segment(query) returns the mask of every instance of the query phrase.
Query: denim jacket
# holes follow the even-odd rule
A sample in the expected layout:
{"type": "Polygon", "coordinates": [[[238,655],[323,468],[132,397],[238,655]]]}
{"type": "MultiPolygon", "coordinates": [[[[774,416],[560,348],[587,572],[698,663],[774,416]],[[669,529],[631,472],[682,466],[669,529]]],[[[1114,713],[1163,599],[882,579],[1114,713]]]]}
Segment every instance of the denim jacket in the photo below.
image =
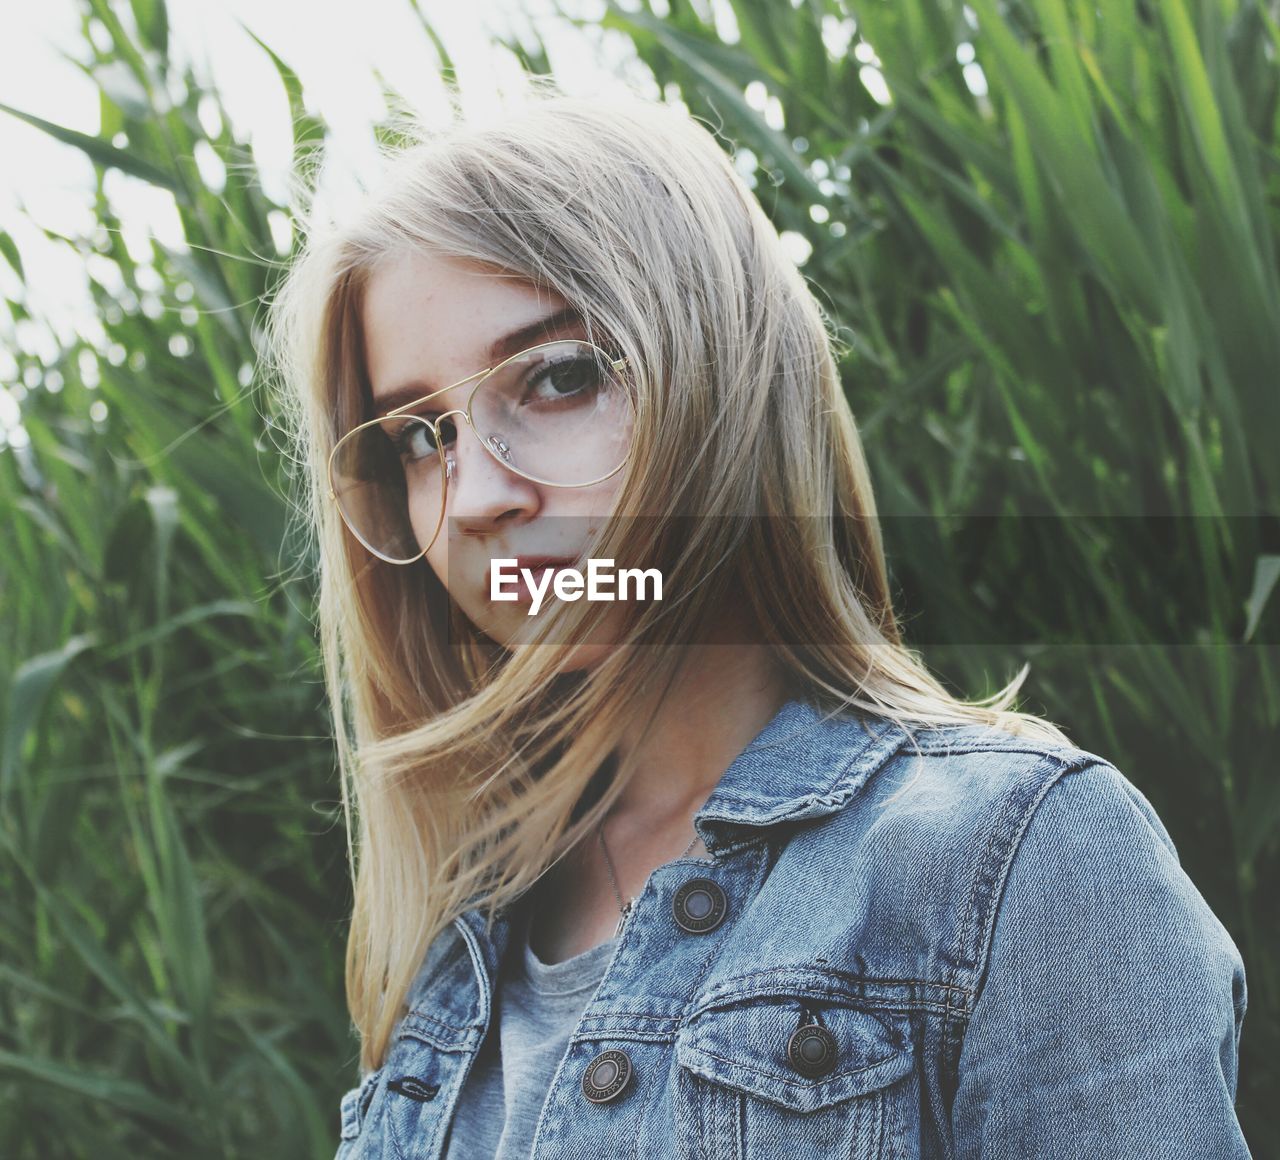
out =
{"type": "MultiPolygon", "coordinates": [[[[531,1160],[761,1160],[955,1158],[1230,1158],[1250,1156],[1235,1113],[1238,1047],[1248,992],[1239,949],[1182,868],[1171,838],[1145,796],[1109,762],[1085,751],[970,726],[912,730],[920,753],[896,723],[846,710],[833,715],[801,699],[789,701],[732,763],[694,820],[711,858],[679,858],[652,871],[546,1095],[531,1160]]],[[[477,907],[447,926],[427,950],[383,1065],[341,1099],[338,1160],[431,1160],[442,1155],[458,1097],[494,1011],[493,983],[511,923],[503,911],[489,930],[477,907]]]]}

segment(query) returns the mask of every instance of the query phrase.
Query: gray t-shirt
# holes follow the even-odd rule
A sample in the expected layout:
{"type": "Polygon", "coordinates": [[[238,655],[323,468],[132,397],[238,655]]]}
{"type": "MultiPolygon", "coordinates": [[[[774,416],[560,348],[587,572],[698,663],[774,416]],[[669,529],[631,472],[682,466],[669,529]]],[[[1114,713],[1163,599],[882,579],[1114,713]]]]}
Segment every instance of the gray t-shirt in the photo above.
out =
{"type": "Polygon", "coordinates": [[[617,942],[615,937],[563,962],[545,965],[529,948],[527,913],[512,932],[512,949],[505,958],[497,981],[494,1017],[460,1095],[444,1160],[529,1160],[537,1122],[556,1071],[567,1050],[569,1039],[605,971],[617,942]]]}

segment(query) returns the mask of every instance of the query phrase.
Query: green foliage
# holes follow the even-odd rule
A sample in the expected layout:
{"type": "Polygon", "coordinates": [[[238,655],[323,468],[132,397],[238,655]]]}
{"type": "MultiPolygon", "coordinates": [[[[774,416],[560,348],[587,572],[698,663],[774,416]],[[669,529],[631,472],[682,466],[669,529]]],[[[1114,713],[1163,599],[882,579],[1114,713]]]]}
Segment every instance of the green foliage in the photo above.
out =
{"type": "MultiPolygon", "coordinates": [[[[295,576],[298,548],[286,542],[285,459],[271,441],[273,417],[252,389],[258,307],[284,259],[274,248],[268,215],[281,212],[256,185],[245,142],[234,140],[216,93],[168,63],[164,4],[137,0],[132,11],[95,2],[85,14],[108,30],[111,48],[93,52],[85,71],[101,83],[102,133],[90,138],[45,125],[54,136],[86,152],[100,172],[93,237],[60,239],[84,258],[104,335],[98,344],[77,338],[48,365],[18,351],[20,377],[39,376],[21,411],[30,446],[0,454],[0,497],[7,549],[0,557],[0,721],[0,1153],[10,1160],[40,1157],[333,1155],[337,1104],[355,1057],[342,995],[343,927],[350,901],[331,747],[326,739],[308,582],[295,576]],[[109,167],[171,192],[188,247],[128,246],[101,179],[109,167]],[[218,192],[202,181],[195,158],[204,149],[217,156],[229,175],[218,192]]],[[[324,130],[302,114],[297,80],[276,60],[295,109],[299,151],[324,130]]],[[[21,276],[21,255],[6,237],[5,257],[21,276]]]]}
{"type": "MultiPolygon", "coordinates": [[[[920,0],[729,0],[738,39],[725,41],[706,2],[609,8],[605,31],[627,36],[658,81],[721,131],[779,228],[808,240],[807,274],[840,329],[845,383],[867,445],[909,639],[966,696],[988,692],[1029,659],[1028,703],[1126,771],[1165,818],[1187,869],[1243,950],[1249,985],[1238,1107],[1256,1155],[1280,1155],[1265,1096],[1277,1086],[1280,993],[1273,917],[1280,796],[1273,753],[1280,730],[1280,455],[1280,299],[1277,17],[1254,0],[1088,5],[1053,0],[957,5],[920,0]],[[891,103],[873,98],[868,67],[882,75],[891,103]]],[[[257,310],[286,256],[274,249],[271,204],[209,87],[171,66],[164,0],[85,0],[85,70],[101,86],[102,130],[86,137],[8,109],[108,167],[170,192],[189,248],[130,252],[100,182],[93,236],[67,239],[91,273],[105,341],[75,340],[48,363],[21,353],[19,373],[45,385],[22,402],[29,448],[0,451],[0,626],[0,1154],[8,1157],[333,1155],[338,1094],[353,1080],[354,1051],[341,994],[342,928],[350,897],[310,611],[314,597],[286,531],[288,479],[268,403],[253,393],[257,310]],[[209,188],[194,161],[208,150],[226,166],[225,186],[209,188]]],[[[294,113],[297,162],[325,137],[291,69],[266,44],[294,113]]],[[[0,233],[0,257],[23,278],[22,254],[0,233]]],[[[545,71],[546,53],[523,45],[525,67],[545,71]]],[[[22,299],[6,301],[15,322],[29,317],[22,299]]]]}

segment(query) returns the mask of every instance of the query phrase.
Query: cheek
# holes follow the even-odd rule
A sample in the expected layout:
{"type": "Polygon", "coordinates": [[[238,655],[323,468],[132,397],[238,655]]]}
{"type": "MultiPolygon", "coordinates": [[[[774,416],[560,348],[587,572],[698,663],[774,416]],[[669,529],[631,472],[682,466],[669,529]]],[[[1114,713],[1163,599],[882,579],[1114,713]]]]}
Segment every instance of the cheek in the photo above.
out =
{"type": "MultiPolygon", "coordinates": [[[[449,550],[448,527],[447,521],[441,526],[435,541],[428,550],[425,557],[428,564],[444,586],[448,589],[449,571],[449,550]]],[[[415,530],[420,542],[431,535],[434,527],[434,517],[423,517],[423,527],[418,521],[417,517],[413,517],[415,530]]]]}
{"type": "MultiPolygon", "coordinates": [[[[408,517],[419,546],[430,540],[439,521],[439,510],[435,503],[410,500],[408,517]]],[[[427,558],[435,568],[435,559],[441,556],[447,565],[447,522],[443,522],[440,527],[434,543],[427,553],[427,558]]],[[[437,567],[438,574],[444,579],[444,573],[437,567]]]]}
{"type": "Polygon", "coordinates": [[[621,473],[591,487],[576,490],[566,505],[582,516],[607,518],[613,514],[617,505],[617,498],[621,488],[621,473]]]}
{"type": "Polygon", "coordinates": [[[429,566],[446,591],[450,591],[447,554],[442,555],[434,546],[427,554],[426,558],[429,566]]]}

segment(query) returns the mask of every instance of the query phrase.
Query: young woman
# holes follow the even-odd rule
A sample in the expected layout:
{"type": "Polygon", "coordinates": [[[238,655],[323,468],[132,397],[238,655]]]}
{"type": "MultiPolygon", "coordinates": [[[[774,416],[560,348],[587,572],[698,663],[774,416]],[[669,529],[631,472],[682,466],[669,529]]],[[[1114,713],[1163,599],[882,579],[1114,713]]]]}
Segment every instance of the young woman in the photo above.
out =
{"type": "Polygon", "coordinates": [[[1051,724],[1010,708],[1019,682],[981,704],[956,700],[902,643],[891,604],[868,472],[817,303],[714,137],[686,114],[638,100],[577,100],[542,91],[497,125],[465,121],[404,143],[356,216],[312,228],[273,310],[273,330],[320,549],[320,615],[356,877],[346,982],[361,1049],[361,1078],[341,1101],[340,1158],[589,1158],[1247,1156],[1233,1107],[1246,975],[1236,946],[1181,868],[1171,839],[1145,797],[1106,760],[1075,747],[1051,724]],[[611,600],[578,598],[594,560],[600,571],[655,570],[663,585],[611,600]]]}

